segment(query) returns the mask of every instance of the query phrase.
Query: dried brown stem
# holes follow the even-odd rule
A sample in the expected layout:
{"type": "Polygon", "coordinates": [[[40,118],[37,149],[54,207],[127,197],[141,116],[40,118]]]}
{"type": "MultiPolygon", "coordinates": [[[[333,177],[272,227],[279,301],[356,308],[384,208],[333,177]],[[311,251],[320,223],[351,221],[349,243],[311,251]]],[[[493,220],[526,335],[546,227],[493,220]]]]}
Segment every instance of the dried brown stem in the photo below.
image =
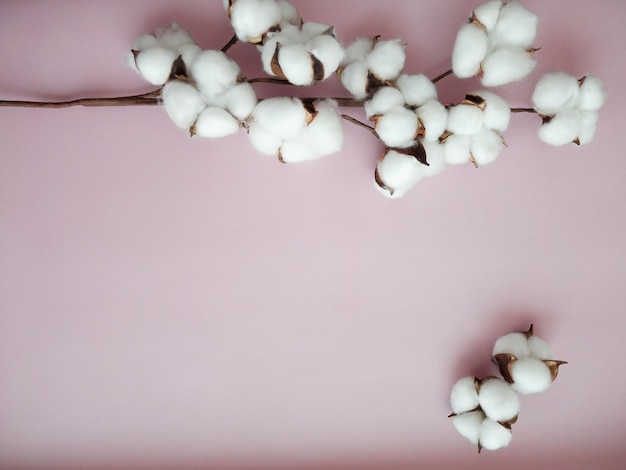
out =
{"type": "Polygon", "coordinates": [[[356,125],[364,128],[368,130],[374,135],[378,138],[378,136],[374,128],[346,114],[342,114],[341,116],[343,119],[348,121],[356,125]]]}
{"type": "Polygon", "coordinates": [[[533,108],[511,108],[511,112],[514,113],[521,113],[525,112],[528,113],[532,113],[537,114],[537,111],[533,108]]]}
{"type": "Polygon", "coordinates": [[[64,108],[76,106],[96,107],[119,106],[131,106],[158,105],[160,102],[159,98],[161,93],[161,88],[144,94],[130,96],[99,98],[84,98],[59,102],[14,101],[8,100],[0,100],[0,107],[19,107],[42,108],[64,108]]]}
{"type": "Polygon", "coordinates": [[[235,33],[231,38],[221,49],[221,51],[225,53],[234,45],[238,42],[238,39],[235,33]]]}
{"type": "Polygon", "coordinates": [[[280,84],[278,85],[292,85],[291,83],[285,80],[280,78],[266,77],[258,77],[256,78],[246,79],[245,81],[252,84],[255,83],[280,84]]]}
{"type": "Polygon", "coordinates": [[[436,83],[446,77],[452,74],[454,70],[450,69],[442,73],[433,79],[431,81],[434,83],[436,83]]]}

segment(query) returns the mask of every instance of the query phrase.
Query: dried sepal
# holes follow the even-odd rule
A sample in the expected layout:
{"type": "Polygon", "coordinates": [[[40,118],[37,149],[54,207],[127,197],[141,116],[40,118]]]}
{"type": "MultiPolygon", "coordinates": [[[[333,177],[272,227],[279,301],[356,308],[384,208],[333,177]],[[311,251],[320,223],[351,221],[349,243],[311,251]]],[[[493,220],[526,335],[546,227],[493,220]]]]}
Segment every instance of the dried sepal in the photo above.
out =
{"type": "Polygon", "coordinates": [[[550,369],[552,380],[553,382],[557,377],[559,369],[559,365],[560,366],[564,364],[568,364],[568,362],[566,361],[554,360],[543,360],[544,364],[550,369]]]}
{"type": "Polygon", "coordinates": [[[510,384],[514,383],[511,373],[510,368],[511,363],[517,360],[516,356],[512,354],[504,353],[496,354],[493,358],[494,362],[498,365],[500,372],[504,380],[510,384]]]}
{"type": "Polygon", "coordinates": [[[414,141],[414,145],[406,148],[393,148],[392,150],[396,151],[396,152],[414,157],[417,161],[426,166],[429,166],[427,159],[426,151],[423,144],[417,139],[414,141]]]}

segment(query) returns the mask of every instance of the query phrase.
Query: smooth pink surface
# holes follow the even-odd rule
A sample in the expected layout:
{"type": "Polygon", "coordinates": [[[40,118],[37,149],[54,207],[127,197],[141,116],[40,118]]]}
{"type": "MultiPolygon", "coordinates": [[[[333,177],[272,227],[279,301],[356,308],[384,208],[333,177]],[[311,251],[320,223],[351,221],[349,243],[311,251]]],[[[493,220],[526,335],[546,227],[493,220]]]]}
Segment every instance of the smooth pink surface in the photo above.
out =
{"type": "MultiPolygon", "coordinates": [[[[611,98],[602,113],[595,143],[585,147],[550,148],[536,139],[537,116],[516,115],[505,136],[510,146],[496,163],[480,170],[458,166],[420,184],[402,200],[387,201],[372,188],[372,172],[381,148],[372,136],[362,129],[347,126],[344,151],[315,163],[287,166],[255,153],[243,134],[216,141],[189,140],[158,108],[128,108],[44,110],[0,108],[0,468],[293,468],[402,469],[427,468],[624,468],[626,415],[623,364],[626,348],[626,258],[624,124],[624,58],[626,3],[619,0],[526,0],[524,4],[540,16],[538,68],[526,81],[500,90],[513,106],[528,106],[532,87],[544,71],[564,70],[578,76],[593,72],[607,82],[611,98]],[[522,409],[510,449],[478,456],[447,419],[449,388],[462,375],[495,373],[489,359],[492,344],[500,334],[527,328],[531,322],[560,358],[569,361],[548,393],[521,397],[522,409]]],[[[136,36],[177,19],[205,47],[221,47],[232,34],[219,1],[6,1],[0,3],[0,98],[56,100],[87,96],[116,96],[152,90],[121,61],[136,36]]],[[[456,30],[478,2],[473,0],[403,1],[293,1],[307,20],[334,23],[343,42],[360,35],[400,36],[410,45],[407,70],[434,76],[447,68],[456,30]]],[[[480,85],[450,77],[441,82],[440,98],[454,102],[480,85]]],[[[232,49],[249,77],[259,73],[256,52],[239,44],[232,49]]],[[[343,94],[336,81],[301,94],[343,94]]]]}

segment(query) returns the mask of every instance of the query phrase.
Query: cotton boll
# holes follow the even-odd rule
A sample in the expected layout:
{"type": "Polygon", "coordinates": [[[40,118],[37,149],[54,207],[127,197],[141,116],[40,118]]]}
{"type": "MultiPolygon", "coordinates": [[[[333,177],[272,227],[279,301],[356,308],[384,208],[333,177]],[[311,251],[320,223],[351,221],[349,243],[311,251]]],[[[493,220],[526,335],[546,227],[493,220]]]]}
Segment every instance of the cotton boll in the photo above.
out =
{"type": "Polygon", "coordinates": [[[282,139],[286,139],[293,136],[307,125],[307,121],[308,115],[302,103],[298,98],[282,97],[277,97],[263,100],[259,102],[252,113],[252,120],[262,127],[270,133],[282,139]]]}
{"type": "Polygon", "coordinates": [[[455,75],[460,78],[466,78],[474,76],[479,73],[481,66],[481,62],[486,56],[488,49],[488,40],[487,33],[479,26],[473,23],[467,23],[461,27],[457,35],[453,49],[452,56],[452,69],[455,75]]]}
{"type": "Polygon", "coordinates": [[[158,43],[157,39],[154,35],[150,34],[145,34],[138,37],[134,42],[131,49],[135,51],[142,51],[146,49],[154,47],[158,47],[158,43]]]}
{"type": "Polygon", "coordinates": [[[440,173],[445,167],[445,152],[443,146],[437,142],[432,142],[425,139],[418,139],[424,147],[429,165],[424,168],[423,172],[425,177],[431,177],[440,173]]]}
{"type": "Polygon", "coordinates": [[[224,105],[227,110],[236,118],[240,121],[245,121],[250,115],[258,102],[256,94],[252,85],[246,82],[244,82],[236,85],[228,90],[226,93],[224,105]]]}
{"type": "Polygon", "coordinates": [[[511,362],[509,368],[511,376],[513,380],[512,388],[519,393],[526,394],[540,393],[548,389],[552,383],[552,375],[548,366],[540,360],[528,357],[511,362]]]}
{"type": "Polygon", "coordinates": [[[406,103],[411,106],[421,106],[430,100],[436,100],[438,96],[435,85],[429,78],[422,74],[413,75],[403,74],[396,80],[396,85],[403,95],[406,103]]]}
{"type": "Polygon", "coordinates": [[[580,87],[579,109],[586,111],[597,111],[605,104],[607,97],[607,91],[603,82],[595,76],[587,75],[580,87]]]}
{"type": "Polygon", "coordinates": [[[135,56],[136,67],[140,74],[145,80],[154,85],[161,85],[168,81],[171,72],[173,63],[178,56],[175,52],[165,48],[155,47],[143,51],[135,56]]]}
{"type": "Polygon", "coordinates": [[[445,160],[447,164],[462,164],[468,162],[470,159],[471,137],[464,135],[452,134],[446,138],[443,144],[445,153],[445,160]]]}
{"type": "Polygon", "coordinates": [[[248,127],[248,137],[250,142],[255,149],[264,154],[276,157],[278,155],[282,140],[278,137],[272,134],[254,122],[248,127]]]}
{"type": "Polygon", "coordinates": [[[323,80],[335,73],[343,57],[343,49],[337,39],[330,35],[326,34],[315,37],[307,45],[308,50],[323,64],[324,68],[323,80]]]}
{"type": "Polygon", "coordinates": [[[478,445],[480,437],[482,424],[485,419],[484,414],[480,411],[475,411],[473,412],[465,413],[455,416],[452,418],[454,426],[459,433],[475,445],[478,445]]]}
{"type": "Polygon", "coordinates": [[[528,344],[528,340],[525,334],[521,333],[512,333],[499,337],[493,348],[492,356],[495,356],[499,354],[511,354],[519,359],[531,356],[530,355],[530,349],[528,344]]]}
{"type": "Polygon", "coordinates": [[[473,13],[473,17],[481,23],[485,27],[487,31],[491,31],[495,26],[500,14],[501,9],[503,5],[502,0],[493,0],[485,3],[474,9],[473,13]]]}
{"type": "Polygon", "coordinates": [[[487,91],[477,91],[470,94],[485,99],[485,107],[483,111],[484,125],[487,128],[495,130],[503,133],[508,127],[510,121],[511,111],[507,102],[502,98],[494,93],[487,91]]]}
{"type": "Polygon", "coordinates": [[[261,42],[263,35],[274,26],[280,23],[282,16],[282,11],[278,4],[273,0],[237,0],[233,6],[230,15],[231,23],[239,40],[246,42],[257,43],[261,42]]]}
{"type": "Polygon", "coordinates": [[[203,94],[207,96],[217,95],[222,93],[234,86],[241,72],[238,64],[224,53],[216,50],[206,50],[198,54],[191,67],[191,76],[195,81],[198,87],[203,94]]]}
{"type": "Polygon", "coordinates": [[[541,140],[550,145],[557,146],[561,146],[573,142],[578,136],[581,130],[582,120],[581,112],[575,108],[557,113],[550,121],[545,123],[539,128],[538,135],[541,140]]]}
{"type": "Polygon", "coordinates": [[[461,104],[451,107],[448,112],[447,129],[454,134],[467,135],[473,135],[483,128],[483,112],[478,106],[466,104],[461,104]]]}
{"type": "Polygon", "coordinates": [[[484,166],[496,160],[505,146],[501,136],[497,132],[490,129],[482,129],[472,137],[472,141],[470,151],[475,164],[478,166],[484,166]]]}
{"type": "Polygon", "coordinates": [[[304,161],[315,159],[338,152],[343,146],[344,137],[342,123],[337,111],[337,103],[332,100],[324,100],[326,101],[316,104],[317,113],[311,123],[297,134],[283,143],[280,150],[282,159],[285,163],[304,161]]]}
{"type": "Polygon", "coordinates": [[[168,115],[177,127],[184,129],[189,129],[196,120],[201,111],[205,108],[206,105],[201,95],[195,87],[189,83],[178,80],[171,80],[163,87],[162,96],[163,105],[168,115]]]}
{"type": "Polygon", "coordinates": [[[477,390],[475,377],[471,376],[463,378],[456,382],[451,391],[450,400],[452,411],[456,414],[464,413],[476,409],[479,405],[478,393],[477,390]]]}
{"type": "Polygon", "coordinates": [[[239,121],[227,111],[219,107],[209,106],[200,113],[193,127],[194,136],[209,138],[219,138],[236,133],[240,127],[239,121]]]}
{"type": "Polygon", "coordinates": [[[487,418],[481,424],[479,436],[480,446],[484,449],[491,450],[495,450],[506,447],[509,445],[512,439],[512,432],[499,423],[487,418]]]}
{"type": "Polygon", "coordinates": [[[157,29],[154,34],[160,46],[168,48],[175,51],[183,45],[191,44],[195,44],[195,42],[189,33],[177,23],[173,22],[169,26],[157,29]]]}
{"type": "Polygon", "coordinates": [[[394,40],[382,41],[378,42],[367,56],[366,61],[369,69],[374,75],[382,80],[394,80],[399,76],[405,64],[406,56],[406,45],[399,38],[394,40]]]}
{"type": "Polygon", "coordinates": [[[553,115],[560,111],[573,108],[577,106],[579,100],[580,90],[579,82],[575,77],[563,72],[552,72],[544,75],[536,84],[532,97],[532,102],[534,107],[540,114],[547,115],[553,115]]]}
{"type": "Polygon", "coordinates": [[[419,120],[425,131],[424,139],[431,142],[437,142],[439,138],[444,132],[447,126],[448,112],[443,104],[436,100],[429,100],[421,106],[417,108],[416,112],[419,120]]]}
{"type": "Polygon", "coordinates": [[[518,81],[527,76],[536,67],[536,61],[530,53],[523,49],[519,48],[503,48],[496,50],[487,56],[482,64],[483,77],[481,81],[483,86],[492,87],[499,86],[518,81]]]}
{"type": "Polygon", "coordinates": [[[194,44],[187,44],[180,47],[178,51],[187,69],[190,70],[193,63],[202,51],[202,50],[198,45],[194,44]]]}
{"type": "Polygon", "coordinates": [[[580,129],[578,137],[578,141],[581,145],[585,145],[591,143],[595,136],[598,120],[599,116],[597,112],[591,111],[581,111],[581,118],[580,129]]]}
{"type": "Polygon", "coordinates": [[[342,70],[339,76],[341,84],[345,87],[352,96],[358,99],[363,99],[367,97],[368,74],[368,70],[366,64],[363,62],[355,62],[350,64],[342,70]]]}
{"type": "Polygon", "coordinates": [[[403,195],[409,190],[422,178],[424,165],[413,156],[398,152],[394,150],[389,150],[378,163],[376,173],[378,178],[388,190],[392,197],[396,192],[403,195]]]}
{"type": "Polygon", "coordinates": [[[528,345],[530,350],[530,354],[532,358],[543,360],[550,360],[554,359],[554,356],[552,350],[545,341],[538,337],[533,335],[528,340],[528,345]]]}
{"type": "Polygon", "coordinates": [[[534,43],[536,36],[538,24],[538,17],[526,9],[522,4],[517,1],[510,1],[503,6],[496,24],[494,28],[490,33],[490,39],[493,46],[500,47],[509,47],[507,46],[521,47],[527,49],[534,43]]]}
{"type": "Polygon", "coordinates": [[[416,113],[403,107],[396,107],[383,114],[376,122],[375,130],[379,137],[388,147],[397,148],[403,148],[411,146],[414,142],[418,129],[418,119],[416,113]]]}
{"type": "Polygon", "coordinates": [[[493,379],[488,380],[481,384],[479,391],[478,398],[480,406],[486,417],[494,421],[507,422],[516,417],[519,413],[520,405],[518,397],[509,384],[499,379],[493,379]]]}
{"type": "Polygon", "coordinates": [[[399,107],[404,105],[404,98],[401,92],[397,88],[391,87],[381,87],[374,95],[371,100],[367,101],[365,104],[366,115],[370,118],[374,116],[378,116],[384,114],[394,108],[399,107]]]}
{"type": "Polygon", "coordinates": [[[374,38],[370,37],[358,37],[349,45],[345,49],[341,65],[345,66],[355,62],[365,60],[366,56],[371,52],[376,42],[374,38]]]}
{"type": "Polygon", "coordinates": [[[280,46],[278,58],[279,64],[283,73],[289,82],[295,85],[302,86],[310,85],[313,81],[314,77],[313,63],[309,52],[304,45],[296,43],[280,46]]]}

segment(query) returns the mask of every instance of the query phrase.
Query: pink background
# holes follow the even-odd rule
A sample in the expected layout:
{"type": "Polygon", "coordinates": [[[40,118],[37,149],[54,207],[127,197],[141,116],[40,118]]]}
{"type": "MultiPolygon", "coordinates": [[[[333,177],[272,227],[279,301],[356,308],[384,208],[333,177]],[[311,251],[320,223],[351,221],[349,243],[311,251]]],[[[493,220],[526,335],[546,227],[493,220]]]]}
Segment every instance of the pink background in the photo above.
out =
{"type": "MultiPolygon", "coordinates": [[[[626,3],[620,0],[527,0],[523,3],[540,16],[538,67],[529,79],[500,90],[513,106],[528,106],[533,85],[544,71],[564,70],[578,76],[592,72],[605,80],[611,93],[592,146],[552,148],[536,139],[537,116],[516,115],[505,136],[510,146],[496,163],[484,168],[454,167],[420,184],[402,200],[388,201],[374,190],[371,177],[381,146],[368,132],[347,124],[344,151],[317,162],[288,166],[256,153],[242,134],[216,141],[189,140],[158,107],[48,110],[0,108],[0,468],[206,468],[289,469],[540,468],[601,469],[623,468],[626,420],[624,365],[626,350],[624,102],[624,60],[626,3]],[[478,455],[448,422],[450,386],[463,375],[491,375],[490,350],[498,335],[527,328],[531,322],[560,358],[569,361],[548,393],[521,397],[522,409],[510,449],[478,455]]],[[[6,1],[0,3],[0,98],[46,100],[134,94],[154,89],[122,64],[123,55],[138,35],[177,19],[205,47],[220,48],[232,34],[220,1],[6,1]]],[[[401,36],[409,45],[408,71],[434,76],[447,69],[455,32],[478,2],[474,0],[402,1],[293,0],[306,20],[334,23],[343,42],[360,35],[401,36]]],[[[455,102],[480,85],[450,77],[441,82],[440,99],[455,102]]],[[[250,78],[259,72],[256,51],[240,43],[231,50],[250,78]]],[[[345,95],[334,80],[303,95],[345,95]]],[[[260,96],[272,92],[267,85],[258,85],[260,96]]]]}

